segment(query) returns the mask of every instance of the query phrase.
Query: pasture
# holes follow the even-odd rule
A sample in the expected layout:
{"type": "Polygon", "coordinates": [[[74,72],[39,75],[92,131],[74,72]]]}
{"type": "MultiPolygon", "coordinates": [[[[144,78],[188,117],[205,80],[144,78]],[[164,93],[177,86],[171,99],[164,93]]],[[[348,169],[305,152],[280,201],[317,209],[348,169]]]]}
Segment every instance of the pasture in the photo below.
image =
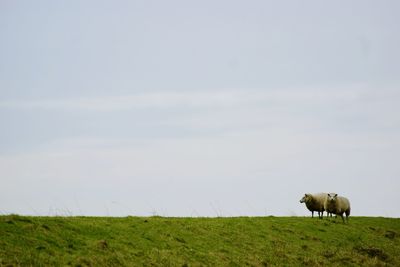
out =
{"type": "Polygon", "coordinates": [[[283,266],[319,266],[323,265],[336,266],[386,266],[400,266],[400,219],[373,217],[350,217],[350,224],[343,224],[340,219],[331,221],[308,217],[272,217],[192,218],[141,217],[27,217],[15,215],[0,216],[0,266],[283,266]]]}

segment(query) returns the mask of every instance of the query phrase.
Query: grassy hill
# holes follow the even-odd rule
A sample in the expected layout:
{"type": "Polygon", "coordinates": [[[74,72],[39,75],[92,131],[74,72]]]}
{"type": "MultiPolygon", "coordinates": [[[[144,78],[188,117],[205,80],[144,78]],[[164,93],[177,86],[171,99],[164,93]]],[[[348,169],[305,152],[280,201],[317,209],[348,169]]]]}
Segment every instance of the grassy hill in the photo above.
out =
{"type": "Polygon", "coordinates": [[[225,218],[175,218],[153,217],[127,217],[123,218],[105,217],[25,217],[14,215],[0,216],[0,266],[159,266],[264,266],[279,265],[296,266],[300,265],[313,266],[323,265],[340,266],[346,265],[389,266],[400,266],[400,219],[369,217],[351,217],[349,224],[343,224],[340,219],[333,221],[314,219],[307,217],[247,217],[225,218]]]}

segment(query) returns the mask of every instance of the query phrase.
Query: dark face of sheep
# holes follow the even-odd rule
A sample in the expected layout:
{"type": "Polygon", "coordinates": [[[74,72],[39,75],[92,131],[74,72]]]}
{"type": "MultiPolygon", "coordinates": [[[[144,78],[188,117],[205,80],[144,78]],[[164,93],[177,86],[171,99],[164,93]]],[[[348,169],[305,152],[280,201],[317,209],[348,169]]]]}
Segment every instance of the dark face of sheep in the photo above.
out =
{"type": "Polygon", "coordinates": [[[311,196],[309,194],[305,194],[301,200],[300,199],[300,203],[304,203],[307,202],[308,198],[309,200],[311,196]]]}

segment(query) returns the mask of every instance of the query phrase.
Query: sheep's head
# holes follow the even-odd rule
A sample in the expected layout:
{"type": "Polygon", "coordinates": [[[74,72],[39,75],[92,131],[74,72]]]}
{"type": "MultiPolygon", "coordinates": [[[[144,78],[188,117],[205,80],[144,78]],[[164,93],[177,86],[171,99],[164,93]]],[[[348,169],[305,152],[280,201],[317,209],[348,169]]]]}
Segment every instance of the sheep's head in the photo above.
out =
{"type": "Polygon", "coordinates": [[[336,202],[337,198],[338,195],[335,193],[328,193],[327,198],[328,202],[336,202]]]}
{"type": "Polygon", "coordinates": [[[304,203],[307,202],[312,199],[312,195],[310,194],[305,194],[300,201],[300,203],[304,203]]]}

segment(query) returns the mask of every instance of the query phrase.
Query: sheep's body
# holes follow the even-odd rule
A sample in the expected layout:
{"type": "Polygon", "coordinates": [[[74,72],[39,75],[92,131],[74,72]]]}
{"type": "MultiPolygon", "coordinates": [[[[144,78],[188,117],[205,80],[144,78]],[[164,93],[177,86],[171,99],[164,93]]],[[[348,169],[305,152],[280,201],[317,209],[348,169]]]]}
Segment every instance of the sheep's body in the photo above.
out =
{"type": "Polygon", "coordinates": [[[315,194],[305,194],[301,200],[300,199],[300,203],[305,203],[307,208],[312,212],[312,218],[315,210],[316,212],[317,210],[319,218],[323,219],[324,206],[325,200],[327,196],[327,194],[325,193],[319,193],[315,194]]]}
{"type": "Polygon", "coordinates": [[[351,209],[349,200],[345,197],[339,196],[335,193],[328,193],[326,199],[325,198],[324,208],[327,213],[338,215],[342,218],[343,222],[345,222],[343,215],[344,214],[346,214],[346,220],[348,223],[348,218],[350,214],[351,209]]]}

